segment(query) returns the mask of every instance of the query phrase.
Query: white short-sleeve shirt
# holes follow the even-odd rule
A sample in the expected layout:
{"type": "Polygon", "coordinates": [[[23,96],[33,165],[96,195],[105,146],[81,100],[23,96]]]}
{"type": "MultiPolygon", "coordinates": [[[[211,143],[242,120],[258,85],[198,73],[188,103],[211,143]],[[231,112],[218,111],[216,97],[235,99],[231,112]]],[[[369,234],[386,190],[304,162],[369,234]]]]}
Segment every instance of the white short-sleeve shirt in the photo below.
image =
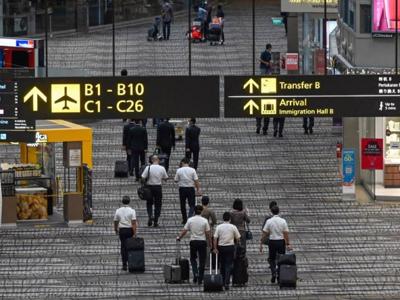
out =
{"type": "Polygon", "coordinates": [[[147,166],[143,172],[142,177],[144,180],[148,175],[149,169],[150,167],[150,175],[148,180],[146,184],[149,185],[161,185],[163,179],[167,179],[168,175],[164,167],[159,165],[154,165],[154,164],[150,166],[147,166]]]}
{"type": "Polygon", "coordinates": [[[135,210],[130,207],[126,205],[123,206],[117,209],[114,217],[114,221],[119,221],[118,228],[131,228],[132,226],[132,221],[137,219],[136,218],[136,214],[135,210]]]}
{"type": "Polygon", "coordinates": [[[205,233],[206,231],[210,231],[210,227],[208,221],[204,218],[199,215],[196,215],[188,219],[187,223],[185,224],[184,229],[189,231],[191,232],[191,236],[190,240],[201,240],[206,241],[206,237],[205,233]]]}
{"type": "Polygon", "coordinates": [[[274,216],[268,219],[264,226],[263,231],[265,232],[269,232],[270,234],[269,239],[272,240],[283,240],[284,238],[283,232],[289,232],[288,227],[286,220],[282,218],[277,215],[274,215],[274,216]]]}
{"type": "Polygon", "coordinates": [[[235,241],[235,239],[240,239],[240,234],[236,226],[227,222],[224,222],[224,223],[217,226],[215,231],[214,234],[214,238],[218,239],[218,245],[221,246],[229,246],[234,245],[235,241]]]}
{"type": "Polygon", "coordinates": [[[195,185],[195,181],[198,180],[198,177],[195,169],[190,167],[185,166],[178,169],[175,176],[174,180],[177,182],[179,187],[194,187],[195,185]]]}

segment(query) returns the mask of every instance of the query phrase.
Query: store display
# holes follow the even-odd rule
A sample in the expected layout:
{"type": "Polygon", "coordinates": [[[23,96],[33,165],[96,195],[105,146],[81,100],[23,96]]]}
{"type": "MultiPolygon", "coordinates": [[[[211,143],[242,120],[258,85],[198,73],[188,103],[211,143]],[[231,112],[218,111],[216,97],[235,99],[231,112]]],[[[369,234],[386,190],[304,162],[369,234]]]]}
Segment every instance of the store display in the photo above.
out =
{"type": "Polygon", "coordinates": [[[47,208],[47,189],[43,188],[16,188],[17,196],[17,216],[18,220],[44,219],[48,219],[47,208]]]}
{"type": "Polygon", "coordinates": [[[15,172],[15,178],[21,178],[36,177],[40,177],[42,174],[40,165],[36,164],[14,164],[2,163],[0,167],[3,170],[14,170],[15,172]]]}
{"type": "Polygon", "coordinates": [[[14,196],[15,192],[15,172],[11,170],[5,171],[0,170],[1,186],[1,191],[3,196],[14,196]]]}

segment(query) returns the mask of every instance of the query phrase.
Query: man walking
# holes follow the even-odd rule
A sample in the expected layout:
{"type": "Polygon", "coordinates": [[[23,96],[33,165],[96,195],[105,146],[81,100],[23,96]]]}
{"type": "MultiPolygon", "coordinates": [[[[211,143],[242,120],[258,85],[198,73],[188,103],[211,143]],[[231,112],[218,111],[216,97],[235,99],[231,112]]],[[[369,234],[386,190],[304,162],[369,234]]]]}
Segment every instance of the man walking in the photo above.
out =
{"type": "Polygon", "coordinates": [[[129,166],[129,171],[131,176],[133,176],[133,169],[135,172],[135,176],[137,182],[140,178],[139,169],[139,158],[141,163],[141,166],[145,165],[145,154],[148,148],[148,136],[146,128],[142,127],[140,124],[140,120],[134,120],[134,124],[129,128],[127,142],[128,146],[128,150],[130,153],[131,158],[129,166]]]}
{"type": "Polygon", "coordinates": [[[203,282],[207,248],[207,243],[210,247],[211,243],[210,227],[207,220],[201,216],[203,208],[200,204],[195,207],[195,216],[189,218],[182,231],[178,236],[177,239],[179,241],[185,236],[188,231],[192,232],[191,233],[190,244],[190,261],[192,266],[193,278],[193,282],[201,285],[203,282]],[[199,258],[199,268],[197,262],[197,258],[199,258]]]}
{"type": "Polygon", "coordinates": [[[117,209],[115,213],[114,220],[114,229],[115,233],[119,236],[121,242],[121,246],[120,250],[122,261],[122,268],[125,272],[127,270],[127,266],[128,256],[125,245],[126,240],[136,235],[137,228],[136,215],[135,210],[129,207],[130,199],[128,196],[124,196],[122,199],[123,206],[117,209]]]}
{"type": "Polygon", "coordinates": [[[164,5],[163,3],[161,12],[162,16],[162,20],[163,34],[163,39],[165,40],[169,40],[171,27],[171,23],[173,19],[173,10],[171,5],[169,2],[169,0],[164,0],[164,5]]]}
{"type": "Polygon", "coordinates": [[[219,255],[221,268],[221,272],[223,279],[225,290],[229,290],[230,278],[232,271],[234,256],[235,246],[234,248],[235,243],[239,243],[240,239],[240,234],[236,226],[230,224],[231,215],[228,211],[223,214],[223,219],[224,223],[217,226],[214,235],[214,245],[213,250],[216,255],[219,255]]]}
{"type": "Polygon", "coordinates": [[[276,262],[277,254],[285,254],[285,248],[292,249],[292,248],[289,242],[289,232],[287,223],[284,219],[279,216],[279,210],[278,206],[275,206],[270,209],[273,215],[270,219],[268,219],[263,229],[262,236],[260,240],[260,253],[264,252],[263,251],[263,244],[266,239],[269,238],[268,249],[269,247],[269,255],[268,260],[270,265],[271,273],[271,283],[275,283],[277,275],[277,269],[276,262]]]}
{"type": "Polygon", "coordinates": [[[143,181],[147,178],[146,186],[150,187],[152,197],[146,201],[146,205],[148,216],[148,226],[158,227],[159,225],[158,221],[161,213],[162,201],[162,180],[167,180],[168,176],[164,167],[159,165],[160,162],[158,156],[153,155],[151,159],[152,163],[149,167],[148,165],[143,172],[142,177],[143,181]],[[153,204],[154,206],[154,215],[153,212],[153,204]]]}
{"type": "MultiPolygon", "coordinates": [[[[272,56],[271,51],[272,53],[272,45],[268,43],[266,46],[266,48],[261,54],[259,59],[260,63],[260,75],[270,75],[272,72],[272,68],[271,64],[272,56]]],[[[269,118],[264,118],[257,117],[256,120],[256,133],[260,135],[261,124],[263,119],[264,123],[264,125],[262,129],[263,133],[263,135],[267,135],[267,133],[269,125],[269,118]]]]}
{"type": "Polygon", "coordinates": [[[314,117],[303,117],[303,122],[304,134],[313,134],[314,121],[314,117]]]}
{"type": "Polygon", "coordinates": [[[124,125],[123,129],[122,146],[124,152],[125,150],[127,157],[127,161],[129,169],[129,172],[131,176],[133,175],[133,171],[132,166],[133,166],[132,157],[132,152],[129,147],[128,141],[129,141],[129,129],[135,126],[135,124],[131,118],[130,121],[128,124],[124,125]]]}
{"type": "Polygon", "coordinates": [[[192,118],[189,122],[189,126],[186,128],[185,135],[185,139],[186,157],[190,160],[193,154],[193,165],[195,170],[197,170],[198,164],[199,153],[200,149],[199,142],[199,137],[201,130],[197,125],[196,127],[196,119],[192,118]]]}
{"type": "Polygon", "coordinates": [[[169,156],[166,158],[165,167],[166,172],[168,172],[169,168],[169,162],[171,153],[171,149],[175,149],[175,129],[173,125],[169,122],[169,118],[166,119],[166,120],[160,123],[158,127],[157,132],[156,144],[159,149],[160,147],[161,153],[167,154],[165,155],[169,156]]]}
{"type": "Polygon", "coordinates": [[[273,122],[274,132],[273,136],[276,138],[279,131],[279,138],[282,138],[283,136],[283,131],[285,120],[285,118],[283,117],[275,117],[274,119],[273,117],[273,122]]]}
{"type": "Polygon", "coordinates": [[[195,203],[196,190],[198,195],[201,195],[200,189],[200,185],[197,174],[195,169],[190,167],[189,164],[190,161],[186,158],[181,160],[181,167],[177,171],[174,180],[178,183],[179,189],[180,204],[182,217],[182,224],[186,224],[188,216],[190,217],[193,216],[195,203]],[[189,206],[189,213],[187,216],[186,205],[186,198],[189,206]]]}
{"type": "Polygon", "coordinates": [[[201,213],[201,216],[208,220],[210,226],[211,231],[213,228],[217,223],[217,221],[215,213],[212,209],[209,208],[209,197],[207,196],[203,196],[201,200],[202,205],[203,209],[201,213]]]}

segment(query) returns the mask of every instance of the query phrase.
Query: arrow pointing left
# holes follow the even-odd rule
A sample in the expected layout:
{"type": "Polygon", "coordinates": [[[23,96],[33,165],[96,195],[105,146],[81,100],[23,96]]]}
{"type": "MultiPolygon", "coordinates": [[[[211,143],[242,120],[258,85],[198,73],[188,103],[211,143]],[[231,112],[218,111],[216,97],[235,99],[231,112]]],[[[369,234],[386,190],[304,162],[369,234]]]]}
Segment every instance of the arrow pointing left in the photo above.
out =
{"type": "Polygon", "coordinates": [[[41,99],[45,102],[47,103],[47,99],[46,95],[35,86],[24,96],[24,101],[22,102],[26,103],[28,101],[32,98],[33,107],[33,111],[38,111],[38,105],[39,99],[41,99]]]}

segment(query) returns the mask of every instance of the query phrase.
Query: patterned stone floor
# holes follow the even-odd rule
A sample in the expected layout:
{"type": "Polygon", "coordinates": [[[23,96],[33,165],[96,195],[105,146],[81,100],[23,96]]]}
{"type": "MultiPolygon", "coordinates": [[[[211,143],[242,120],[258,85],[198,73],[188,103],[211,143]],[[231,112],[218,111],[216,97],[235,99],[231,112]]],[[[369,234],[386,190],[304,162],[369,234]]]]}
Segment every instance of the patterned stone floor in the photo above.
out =
{"type": "MultiPolygon", "coordinates": [[[[399,299],[400,244],[398,234],[400,228],[399,207],[371,203],[363,205],[341,200],[335,155],[337,137],[332,132],[330,119],[317,119],[314,136],[303,136],[300,119],[287,119],[284,139],[273,139],[270,130],[268,136],[256,136],[253,119],[198,119],[202,132],[199,174],[204,193],[209,195],[220,221],[223,212],[231,207],[234,197],[242,198],[249,210],[252,221],[251,226],[256,239],[248,244],[250,280],[247,287],[216,294],[205,294],[194,284],[165,285],[162,274],[162,264],[172,261],[175,251],[174,237],[181,228],[177,188],[171,181],[165,185],[161,226],[155,229],[146,227],[146,215],[144,203],[134,198],[132,205],[137,211],[140,224],[139,234],[146,240],[146,273],[134,275],[121,272],[118,253],[118,241],[111,227],[112,216],[123,195],[135,196],[136,184],[130,179],[113,179],[113,162],[124,157],[120,149],[122,122],[106,120],[89,124],[94,130],[94,224],[69,227],[61,226],[40,228],[22,226],[0,230],[0,299],[311,299],[399,299]],[[267,206],[270,200],[277,200],[290,227],[292,243],[298,256],[299,281],[297,290],[282,290],[269,283],[266,254],[259,254],[257,242],[267,206]]],[[[173,39],[165,43],[147,43],[144,38],[147,26],[131,27],[118,30],[118,68],[127,67],[130,74],[145,75],[187,74],[187,51],[184,20],[177,19],[173,27],[173,39]]],[[[226,9],[226,46],[212,48],[206,44],[193,45],[193,58],[194,74],[251,74],[251,25],[249,1],[237,1],[226,9]]],[[[66,37],[51,40],[50,61],[52,67],[84,70],[89,75],[111,75],[111,34],[107,31],[82,36],[66,37]]],[[[262,49],[267,41],[272,43],[277,50],[284,51],[286,46],[283,29],[271,26],[270,17],[279,14],[279,1],[257,1],[257,49],[262,49]]],[[[184,155],[184,145],[181,141],[172,155],[170,175],[174,175],[179,159],[184,155]]],[[[17,148],[1,146],[0,157],[6,160],[16,156],[17,148]]],[[[149,128],[150,150],[155,146],[155,129],[149,128]]],[[[188,257],[188,239],[184,239],[183,256],[188,257]]]]}

